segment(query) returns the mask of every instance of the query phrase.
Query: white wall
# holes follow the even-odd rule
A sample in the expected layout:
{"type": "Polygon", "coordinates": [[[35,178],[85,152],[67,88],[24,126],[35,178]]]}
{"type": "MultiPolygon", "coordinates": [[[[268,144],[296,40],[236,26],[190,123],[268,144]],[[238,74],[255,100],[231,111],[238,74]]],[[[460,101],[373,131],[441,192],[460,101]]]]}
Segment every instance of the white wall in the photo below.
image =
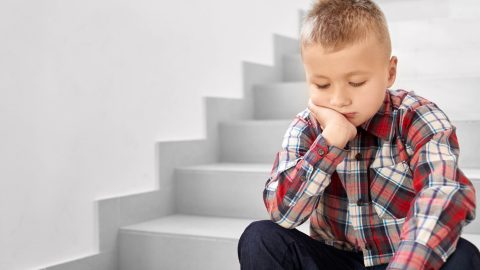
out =
{"type": "Polygon", "coordinates": [[[298,37],[298,9],[307,9],[311,2],[307,0],[226,1],[222,0],[190,1],[106,0],[64,1],[2,0],[0,4],[0,237],[0,269],[34,269],[96,253],[98,244],[94,200],[152,190],[158,187],[154,165],[154,142],[204,138],[205,122],[201,100],[202,95],[242,98],[241,60],[273,65],[272,33],[298,37]]]}

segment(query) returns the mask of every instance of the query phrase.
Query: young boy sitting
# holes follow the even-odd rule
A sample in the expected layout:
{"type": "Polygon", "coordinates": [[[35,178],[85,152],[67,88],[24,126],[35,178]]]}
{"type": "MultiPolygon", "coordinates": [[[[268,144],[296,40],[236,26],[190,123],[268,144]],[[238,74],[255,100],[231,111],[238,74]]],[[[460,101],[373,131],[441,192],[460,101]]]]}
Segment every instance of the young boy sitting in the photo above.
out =
{"type": "Polygon", "coordinates": [[[386,19],[377,5],[368,0],[325,0],[316,3],[306,16],[301,33],[301,51],[310,97],[308,108],[297,114],[285,133],[281,151],[277,152],[271,174],[265,185],[263,198],[271,220],[255,221],[246,228],[239,241],[238,253],[241,269],[403,269],[407,270],[430,269],[480,269],[480,252],[472,243],[460,237],[463,227],[475,219],[475,190],[471,182],[458,167],[459,146],[454,127],[446,115],[437,105],[426,99],[406,90],[389,90],[396,78],[397,57],[391,55],[391,45],[386,19]],[[310,236],[294,229],[310,218],[310,236]]]}

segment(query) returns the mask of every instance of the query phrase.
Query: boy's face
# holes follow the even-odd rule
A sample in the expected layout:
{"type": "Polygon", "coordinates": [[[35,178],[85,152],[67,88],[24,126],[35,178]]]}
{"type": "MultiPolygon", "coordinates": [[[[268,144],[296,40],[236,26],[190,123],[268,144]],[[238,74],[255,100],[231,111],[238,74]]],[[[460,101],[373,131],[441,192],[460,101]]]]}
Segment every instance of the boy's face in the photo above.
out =
{"type": "Polygon", "coordinates": [[[306,81],[309,88],[309,95],[314,104],[332,109],[340,113],[346,113],[355,112],[354,116],[346,118],[357,127],[373,117],[380,108],[384,100],[387,88],[391,87],[395,81],[397,60],[395,56],[389,59],[385,47],[374,38],[370,38],[365,41],[352,44],[334,52],[325,50],[321,45],[315,44],[303,48],[302,58],[306,74],[306,81]]]}

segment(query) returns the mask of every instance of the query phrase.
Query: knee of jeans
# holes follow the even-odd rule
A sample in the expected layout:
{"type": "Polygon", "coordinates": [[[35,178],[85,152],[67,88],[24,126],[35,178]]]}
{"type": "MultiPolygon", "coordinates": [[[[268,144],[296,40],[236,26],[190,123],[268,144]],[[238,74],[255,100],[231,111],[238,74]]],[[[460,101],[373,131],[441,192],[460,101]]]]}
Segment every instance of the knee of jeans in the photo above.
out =
{"type": "Polygon", "coordinates": [[[241,262],[243,254],[248,256],[255,255],[259,246],[267,244],[271,242],[267,239],[279,228],[276,228],[277,224],[270,220],[258,220],[250,223],[244,230],[239,239],[237,247],[238,258],[241,262]]]}
{"type": "Polygon", "coordinates": [[[472,243],[465,239],[461,237],[460,237],[456,247],[456,251],[460,250],[463,256],[466,260],[471,259],[474,257],[478,257],[477,258],[480,256],[480,252],[476,246],[472,243]]]}
{"type": "Polygon", "coordinates": [[[247,226],[242,234],[240,239],[246,238],[253,239],[260,239],[268,234],[273,232],[276,228],[277,225],[272,221],[270,220],[259,220],[251,223],[247,226]]]}

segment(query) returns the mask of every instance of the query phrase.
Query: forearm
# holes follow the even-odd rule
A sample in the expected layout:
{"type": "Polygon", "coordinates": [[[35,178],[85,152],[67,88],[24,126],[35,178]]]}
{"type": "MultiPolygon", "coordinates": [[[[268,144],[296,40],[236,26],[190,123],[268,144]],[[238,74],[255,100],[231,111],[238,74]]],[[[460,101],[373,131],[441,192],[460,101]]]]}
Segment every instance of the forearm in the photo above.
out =
{"type": "Polygon", "coordinates": [[[265,204],[272,220],[283,227],[288,228],[293,228],[303,223],[311,214],[319,198],[325,189],[330,183],[330,178],[337,165],[342,162],[346,154],[344,150],[333,145],[328,145],[325,139],[320,135],[314,142],[304,156],[295,158],[294,154],[284,151],[278,152],[271,175],[266,184],[263,195],[265,204]],[[287,168],[281,168],[280,163],[286,160],[296,160],[287,168]]]}

